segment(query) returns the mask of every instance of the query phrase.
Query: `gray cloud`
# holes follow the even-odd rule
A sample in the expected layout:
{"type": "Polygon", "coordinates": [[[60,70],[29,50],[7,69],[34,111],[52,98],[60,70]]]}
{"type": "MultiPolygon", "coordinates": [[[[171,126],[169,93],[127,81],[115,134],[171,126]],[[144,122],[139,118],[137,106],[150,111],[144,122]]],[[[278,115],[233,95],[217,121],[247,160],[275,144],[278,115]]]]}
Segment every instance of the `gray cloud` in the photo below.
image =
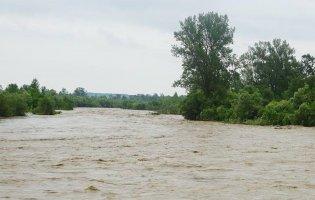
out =
{"type": "Polygon", "coordinates": [[[248,46],[259,40],[270,40],[274,38],[282,38],[288,40],[297,51],[297,56],[307,52],[315,55],[314,25],[315,21],[315,2],[311,0],[267,0],[263,1],[241,0],[237,1],[229,0],[91,0],[27,0],[0,0],[0,84],[5,85],[10,82],[25,83],[36,77],[45,85],[57,89],[64,87],[72,89],[77,86],[82,86],[91,91],[102,92],[145,93],[172,93],[177,90],[183,94],[183,90],[172,88],[171,84],[181,74],[181,68],[179,60],[171,55],[170,50],[173,39],[173,31],[178,30],[178,22],[188,16],[202,12],[214,11],[229,15],[232,25],[236,27],[234,47],[235,52],[239,54],[247,50],[248,46]]]}

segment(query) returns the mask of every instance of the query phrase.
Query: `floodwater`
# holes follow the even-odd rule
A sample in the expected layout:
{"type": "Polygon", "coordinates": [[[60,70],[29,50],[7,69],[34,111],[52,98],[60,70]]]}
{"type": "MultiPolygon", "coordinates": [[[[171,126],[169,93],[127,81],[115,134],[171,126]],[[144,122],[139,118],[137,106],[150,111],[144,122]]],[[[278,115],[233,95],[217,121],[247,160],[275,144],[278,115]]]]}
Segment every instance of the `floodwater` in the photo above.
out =
{"type": "Polygon", "coordinates": [[[295,127],[286,127],[279,129],[275,127],[266,127],[226,124],[214,122],[194,122],[184,120],[181,116],[171,115],[151,115],[149,111],[138,111],[115,109],[95,109],[86,108],[67,111],[55,116],[38,116],[34,115],[0,120],[0,199],[106,199],[251,199],[315,199],[315,128],[295,127]]]}

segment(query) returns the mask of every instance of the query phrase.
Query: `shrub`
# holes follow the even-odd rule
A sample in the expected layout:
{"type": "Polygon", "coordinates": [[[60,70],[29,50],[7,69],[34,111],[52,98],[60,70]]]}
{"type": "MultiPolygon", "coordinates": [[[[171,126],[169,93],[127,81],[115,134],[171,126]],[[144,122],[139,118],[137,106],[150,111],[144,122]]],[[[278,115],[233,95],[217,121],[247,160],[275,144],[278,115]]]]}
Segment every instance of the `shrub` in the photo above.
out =
{"type": "Polygon", "coordinates": [[[24,95],[20,94],[12,94],[11,97],[11,102],[9,104],[12,110],[12,115],[17,116],[24,116],[27,111],[28,106],[27,103],[26,99],[27,99],[24,95]]]}
{"type": "Polygon", "coordinates": [[[61,101],[59,107],[58,105],[58,109],[63,110],[73,110],[74,106],[74,103],[69,97],[65,96],[61,98],[61,101]]]}
{"type": "Polygon", "coordinates": [[[231,109],[227,108],[223,106],[219,106],[216,110],[217,116],[216,115],[216,120],[222,121],[226,121],[229,120],[232,114],[232,113],[231,109]]]}
{"type": "Polygon", "coordinates": [[[262,118],[267,124],[278,125],[285,125],[294,124],[295,119],[294,114],[294,109],[293,105],[290,101],[286,100],[281,100],[283,101],[273,101],[271,102],[264,108],[262,118]]]}
{"type": "Polygon", "coordinates": [[[315,126],[315,101],[311,102],[313,103],[303,103],[300,105],[298,110],[297,110],[295,115],[297,123],[304,126],[315,126]]]}
{"type": "Polygon", "coordinates": [[[195,120],[199,119],[201,111],[202,111],[207,99],[206,98],[202,91],[195,91],[189,93],[184,101],[183,101],[181,109],[183,116],[187,119],[191,120],[195,120]]]}
{"type": "Polygon", "coordinates": [[[299,88],[297,92],[294,93],[293,102],[294,107],[297,109],[298,109],[301,104],[305,102],[307,103],[311,103],[311,102],[315,101],[315,88],[311,88],[307,83],[303,88],[299,88]]]}
{"type": "Polygon", "coordinates": [[[10,108],[6,100],[5,99],[4,95],[2,94],[0,94],[0,117],[5,117],[10,116],[9,114],[9,110],[10,108]]]}
{"type": "Polygon", "coordinates": [[[205,121],[210,120],[216,120],[217,113],[215,108],[211,108],[210,107],[203,109],[201,112],[199,117],[200,119],[205,121]]]}
{"type": "Polygon", "coordinates": [[[225,121],[229,120],[231,114],[231,110],[223,106],[218,106],[220,107],[214,108],[208,107],[202,110],[200,114],[200,119],[203,120],[210,120],[225,121]]]}
{"type": "Polygon", "coordinates": [[[137,103],[139,102],[135,103],[134,103],[132,107],[134,108],[132,109],[139,110],[145,110],[146,108],[146,104],[142,103],[137,103]]]}
{"type": "Polygon", "coordinates": [[[239,95],[235,106],[234,107],[234,113],[235,117],[239,119],[240,121],[244,121],[248,119],[254,119],[258,118],[260,111],[262,107],[262,98],[261,94],[257,91],[250,93],[246,91],[242,91],[239,95]]]}
{"type": "Polygon", "coordinates": [[[24,116],[27,111],[27,103],[26,99],[27,99],[23,94],[13,93],[4,93],[0,94],[0,116],[6,117],[13,116],[24,116]]]}
{"type": "Polygon", "coordinates": [[[99,103],[101,107],[108,108],[112,107],[112,102],[110,101],[105,97],[100,97],[99,99],[99,103]]]}
{"type": "Polygon", "coordinates": [[[45,97],[41,97],[38,101],[38,106],[33,110],[34,114],[47,115],[51,115],[56,114],[55,109],[55,105],[53,100],[52,97],[48,96],[43,96],[45,97]]]}

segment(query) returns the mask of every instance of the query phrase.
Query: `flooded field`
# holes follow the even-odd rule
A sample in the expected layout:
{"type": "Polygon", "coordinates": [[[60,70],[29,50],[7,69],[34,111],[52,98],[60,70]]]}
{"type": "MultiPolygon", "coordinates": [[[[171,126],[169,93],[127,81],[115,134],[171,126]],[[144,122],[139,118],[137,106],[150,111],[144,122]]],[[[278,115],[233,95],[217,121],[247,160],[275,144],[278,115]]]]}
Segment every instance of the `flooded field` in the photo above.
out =
{"type": "Polygon", "coordinates": [[[0,119],[0,199],[139,199],[315,199],[315,128],[293,127],[282,128],[224,124],[213,122],[193,122],[184,120],[181,116],[169,115],[152,115],[147,111],[138,111],[114,109],[77,109],[54,116],[37,116],[33,115],[18,118],[0,119]]]}

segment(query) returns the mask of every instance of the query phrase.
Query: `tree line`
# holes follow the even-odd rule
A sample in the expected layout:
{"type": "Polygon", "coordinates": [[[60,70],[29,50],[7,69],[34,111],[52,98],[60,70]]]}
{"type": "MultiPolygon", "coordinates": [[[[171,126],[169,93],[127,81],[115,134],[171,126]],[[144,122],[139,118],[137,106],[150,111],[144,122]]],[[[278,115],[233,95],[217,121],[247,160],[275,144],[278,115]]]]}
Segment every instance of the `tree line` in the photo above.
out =
{"type": "Polygon", "coordinates": [[[34,114],[45,115],[52,115],[60,113],[60,110],[71,110],[75,107],[92,107],[115,108],[142,110],[148,110],[157,111],[157,113],[170,114],[180,114],[180,106],[184,99],[184,96],[178,96],[176,93],[172,96],[156,95],[130,95],[126,96],[122,95],[100,96],[89,96],[86,90],[81,87],[76,88],[73,93],[69,93],[65,88],[58,92],[52,89],[48,89],[45,87],[41,87],[38,80],[34,79],[30,85],[24,85],[20,87],[16,84],[10,84],[4,89],[0,88],[0,117],[23,116],[27,113],[30,112],[34,114]]]}
{"type": "Polygon", "coordinates": [[[71,96],[73,100],[75,107],[94,107],[117,108],[138,110],[147,110],[156,111],[160,114],[181,114],[181,105],[185,97],[183,96],[179,96],[176,92],[173,96],[165,95],[161,94],[161,95],[156,94],[152,95],[146,95],[142,94],[134,95],[121,95],[117,94],[108,96],[89,96],[87,92],[84,88],[77,88],[71,96]]]}
{"type": "Polygon", "coordinates": [[[298,59],[295,54],[295,50],[285,40],[277,39],[270,41],[260,41],[249,47],[247,52],[239,56],[233,53],[232,47],[235,28],[230,26],[228,16],[210,12],[189,17],[180,23],[180,30],[175,32],[174,36],[177,42],[172,48],[173,55],[181,58],[183,71],[179,80],[174,82],[174,87],[183,87],[188,92],[186,96],[140,95],[89,96],[85,89],[80,87],[70,93],[63,89],[59,92],[40,86],[35,78],[30,85],[19,87],[15,84],[10,84],[4,89],[0,89],[0,116],[4,117],[13,116],[22,116],[29,112],[36,114],[52,115],[58,113],[56,110],[71,110],[75,107],[100,107],[145,110],[151,110],[167,114],[181,114],[188,120],[213,120],[234,123],[240,123],[266,125],[294,125],[315,126],[315,57],[309,54],[304,55],[298,59]]]}
{"type": "Polygon", "coordinates": [[[31,112],[35,114],[44,115],[51,115],[59,113],[55,110],[72,110],[74,105],[72,98],[68,95],[64,94],[61,92],[58,94],[55,90],[49,89],[45,87],[40,87],[38,80],[34,79],[30,85],[24,85],[20,87],[16,84],[10,84],[4,89],[0,89],[0,117],[20,116],[24,116],[27,112],[31,112]]]}
{"type": "Polygon", "coordinates": [[[300,60],[296,58],[294,49],[285,40],[277,39],[270,41],[261,41],[256,43],[240,56],[235,55],[232,50],[233,38],[235,28],[230,26],[228,16],[210,12],[189,17],[180,23],[180,30],[175,32],[174,36],[177,42],[172,49],[174,55],[181,58],[183,71],[179,80],[175,81],[174,86],[186,88],[188,94],[181,107],[182,113],[186,119],[195,120],[214,120],[241,123],[268,125],[288,125],[295,124],[309,126],[315,126],[315,58],[309,54],[304,54],[300,60]]]}

